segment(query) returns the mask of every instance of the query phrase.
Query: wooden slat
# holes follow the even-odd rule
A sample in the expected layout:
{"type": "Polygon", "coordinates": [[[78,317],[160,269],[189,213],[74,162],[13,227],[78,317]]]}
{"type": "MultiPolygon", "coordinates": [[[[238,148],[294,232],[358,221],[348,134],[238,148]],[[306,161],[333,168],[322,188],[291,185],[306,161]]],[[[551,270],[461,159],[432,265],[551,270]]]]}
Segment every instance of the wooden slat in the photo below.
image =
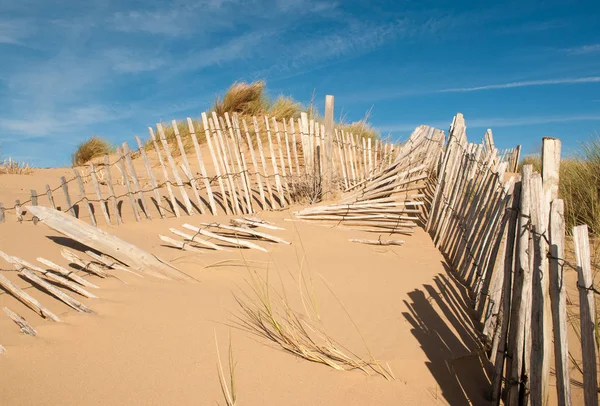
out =
{"type": "Polygon", "coordinates": [[[183,238],[188,241],[193,242],[211,249],[223,251],[229,251],[225,248],[217,245],[211,242],[202,239],[197,235],[192,235],[184,233],[179,230],[172,228],[168,229],[174,234],[183,238]]]}
{"type": "Polygon", "coordinates": [[[50,269],[60,274],[65,277],[70,279],[78,283],[83,286],[98,289],[98,286],[76,274],[74,271],[70,271],[63,267],[53,262],[43,258],[39,257],[38,256],[37,261],[50,269]]]}
{"type": "Polygon", "coordinates": [[[163,241],[176,247],[183,250],[183,251],[187,251],[199,253],[203,253],[203,251],[187,243],[176,240],[167,236],[162,235],[158,234],[159,238],[163,241]]]}
{"type": "Polygon", "coordinates": [[[5,211],[4,204],[2,203],[0,203],[0,223],[4,223],[5,221],[5,211]]]}
{"type": "Polygon", "coordinates": [[[154,174],[148,158],[144,147],[139,137],[135,135],[136,142],[138,146],[138,150],[141,154],[152,189],[152,191],[156,200],[156,206],[158,211],[161,218],[165,218],[165,212],[162,206],[162,199],[156,178],[154,174]]]}
{"type": "Polygon", "coordinates": [[[262,173],[264,177],[267,188],[268,195],[269,201],[271,208],[275,208],[275,203],[273,191],[268,173],[266,160],[264,154],[260,133],[257,117],[253,116],[253,126],[257,143],[257,147],[262,168],[262,173]]]}
{"type": "Polygon", "coordinates": [[[148,127],[149,133],[151,137],[153,145],[159,161],[164,178],[164,182],[166,185],[170,200],[171,206],[176,217],[180,217],[180,212],[178,203],[174,195],[172,185],[169,174],[164,162],[160,148],[153,130],[151,127],[148,127]]]}
{"type": "Polygon", "coordinates": [[[222,133],[218,118],[215,112],[212,113],[212,120],[209,118],[209,125],[211,125],[211,129],[214,133],[219,145],[222,159],[230,188],[230,195],[232,198],[232,203],[235,214],[239,214],[242,209],[240,201],[238,198],[239,193],[236,180],[234,177],[234,173],[233,162],[230,162],[231,153],[222,133]]]}
{"type": "Polygon", "coordinates": [[[20,274],[22,275],[32,283],[40,287],[45,290],[50,294],[63,302],[74,309],[80,312],[91,313],[95,312],[89,308],[82,303],[40,278],[32,272],[26,269],[21,269],[20,274]]]}
{"type": "Polygon", "coordinates": [[[86,208],[89,214],[92,225],[97,226],[96,219],[92,208],[86,196],[84,185],[81,177],[79,172],[76,168],[72,168],[74,173],[79,187],[80,194],[82,199],[81,200],[83,204],[86,208]]]}
{"type": "Polygon", "coordinates": [[[123,153],[121,149],[117,147],[116,149],[116,153],[118,157],[117,164],[123,176],[125,186],[126,186],[128,200],[129,200],[136,222],[140,222],[140,217],[138,207],[132,192],[127,173],[125,166],[125,158],[123,153]]]}
{"type": "MultiPolygon", "coordinates": [[[[30,192],[31,192],[31,205],[36,206],[38,205],[38,198],[37,191],[32,189],[30,192]]],[[[38,221],[38,218],[34,216],[33,216],[32,220],[34,225],[37,225],[38,221]]]]}
{"type": "Polygon", "coordinates": [[[242,121],[250,154],[256,179],[257,185],[262,206],[262,210],[266,210],[267,206],[262,180],[262,175],[259,166],[258,166],[251,137],[249,133],[248,127],[244,118],[242,121]]]}
{"type": "Polygon", "coordinates": [[[7,316],[13,320],[19,327],[22,333],[32,336],[36,336],[37,332],[25,319],[14,312],[7,307],[3,307],[3,310],[7,316]]]}
{"type": "Polygon", "coordinates": [[[109,162],[109,157],[106,153],[104,156],[104,167],[106,171],[106,183],[109,191],[109,195],[108,197],[111,204],[113,215],[116,218],[118,226],[119,225],[123,224],[122,216],[119,210],[113,186],[111,172],[110,173],[111,166],[109,162]]]}
{"type": "Polygon", "coordinates": [[[210,227],[227,230],[233,231],[237,233],[243,233],[261,238],[275,242],[284,244],[291,245],[291,243],[285,240],[275,236],[265,233],[253,230],[246,228],[231,226],[223,224],[215,223],[200,223],[200,225],[210,227]]]}
{"type": "Polygon", "coordinates": [[[188,117],[187,119],[188,127],[193,143],[201,174],[204,185],[208,196],[210,208],[213,215],[217,215],[217,210],[215,201],[210,182],[208,176],[199,144],[197,139],[196,132],[192,119],[188,117]]]}
{"type": "Polygon", "coordinates": [[[183,200],[184,205],[186,208],[187,214],[191,216],[194,212],[189,197],[186,192],[184,187],[176,165],[174,160],[171,154],[169,146],[161,123],[156,124],[158,131],[160,140],[173,176],[178,187],[183,200]]]}
{"type": "Polygon", "coordinates": [[[285,201],[285,197],[281,179],[279,172],[275,154],[269,125],[269,121],[267,116],[265,116],[265,125],[269,147],[271,162],[273,168],[274,178],[275,176],[276,187],[278,191],[280,199],[280,206],[284,207],[286,203],[285,201]]]}
{"type": "Polygon", "coordinates": [[[237,238],[232,238],[223,236],[188,224],[184,224],[183,227],[190,230],[203,235],[235,245],[259,250],[265,252],[269,252],[266,249],[256,244],[237,238]]]}
{"type": "Polygon", "coordinates": [[[198,208],[201,214],[204,214],[204,210],[202,201],[200,198],[199,194],[196,180],[190,166],[184,146],[180,136],[179,131],[176,120],[172,120],[172,127],[176,137],[176,139],[183,162],[184,169],[189,175],[190,184],[196,200],[198,208]]]}
{"type": "Polygon", "coordinates": [[[251,187],[247,178],[247,168],[245,168],[244,160],[240,146],[240,142],[239,127],[232,124],[228,113],[225,113],[225,122],[228,128],[224,130],[225,134],[229,133],[229,137],[225,136],[225,140],[233,142],[230,146],[231,153],[235,158],[239,175],[244,193],[245,203],[246,201],[245,212],[249,214],[253,212],[250,196],[251,187]]]}
{"type": "Polygon", "coordinates": [[[66,208],[68,213],[75,217],[76,215],[73,205],[72,206],[70,195],[69,196],[68,184],[65,177],[64,176],[60,178],[63,192],[65,196],[65,200],[66,202],[67,208],[66,208]]]}
{"type": "Polygon", "coordinates": [[[125,157],[127,169],[130,177],[134,186],[134,190],[137,196],[137,199],[143,210],[145,217],[151,221],[152,217],[141,186],[131,158],[131,153],[127,141],[122,144],[123,153],[125,157]]]}
{"type": "Polygon", "coordinates": [[[90,176],[97,196],[100,202],[101,209],[107,225],[110,225],[111,223],[107,208],[107,203],[103,196],[101,191],[99,185],[95,168],[93,164],[94,163],[90,163],[90,176]]]}
{"type": "Polygon", "coordinates": [[[221,167],[221,163],[218,156],[218,152],[216,152],[217,143],[215,140],[215,144],[213,147],[213,141],[210,133],[210,129],[208,119],[206,113],[202,113],[202,117],[203,125],[205,131],[205,135],[213,164],[215,170],[218,183],[221,194],[221,197],[226,214],[231,214],[225,190],[224,183],[222,177],[221,167]]]}
{"type": "Polygon", "coordinates": [[[51,320],[56,322],[60,322],[60,318],[46,308],[38,301],[34,298],[15,285],[3,275],[0,272],[0,286],[5,290],[12,295],[17,299],[43,317],[51,320]]]}
{"type": "Polygon", "coordinates": [[[282,140],[280,134],[278,122],[275,118],[272,118],[273,125],[276,137],[278,150],[279,150],[279,156],[281,169],[282,181],[285,191],[287,193],[290,203],[291,201],[289,185],[289,180],[286,169],[285,164],[283,153],[283,147],[282,140]]]}
{"type": "Polygon", "coordinates": [[[581,225],[573,228],[573,237],[575,248],[575,253],[577,265],[578,279],[577,283],[579,292],[580,312],[580,332],[582,351],[583,374],[584,406],[593,406],[598,405],[597,359],[597,342],[595,318],[596,317],[595,308],[594,293],[591,289],[594,282],[591,267],[589,240],[587,225],[581,225]]]}

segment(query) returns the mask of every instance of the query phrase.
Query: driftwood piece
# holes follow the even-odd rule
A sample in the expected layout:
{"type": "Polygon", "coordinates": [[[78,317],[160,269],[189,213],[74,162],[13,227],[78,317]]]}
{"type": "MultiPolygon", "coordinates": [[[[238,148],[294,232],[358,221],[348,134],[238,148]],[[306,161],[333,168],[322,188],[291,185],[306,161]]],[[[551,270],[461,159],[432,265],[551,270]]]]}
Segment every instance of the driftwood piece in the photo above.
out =
{"type": "Polygon", "coordinates": [[[18,287],[0,273],[0,286],[24,304],[42,316],[42,317],[47,318],[53,321],[60,322],[60,318],[53,313],[42,305],[41,303],[18,287]]]}
{"type": "Polygon", "coordinates": [[[349,239],[350,242],[360,243],[372,245],[380,245],[384,246],[395,245],[400,245],[404,244],[405,240],[385,240],[377,239],[379,240],[367,239],[349,239]]]}
{"type": "Polygon", "coordinates": [[[74,309],[80,312],[91,313],[95,312],[89,308],[82,303],[70,296],[66,294],[54,286],[40,278],[32,272],[26,269],[22,269],[20,272],[26,279],[42,288],[55,297],[74,309]]]}
{"type": "Polygon", "coordinates": [[[168,229],[174,234],[192,242],[196,243],[215,250],[229,251],[225,248],[208,241],[198,238],[198,235],[192,235],[185,233],[173,228],[168,229]]]}
{"type": "Polygon", "coordinates": [[[196,227],[188,224],[184,224],[183,227],[187,229],[203,235],[235,245],[259,250],[264,252],[268,252],[268,250],[256,244],[237,238],[225,237],[207,230],[196,227]]]}
{"type": "Polygon", "coordinates": [[[4,307],[3,309],[6,315],[14,321],[19,327],[22,333],[27,335],[36,336],[37,332],[25,319],[14,312],[7,307],[4,307]]]}
{"type": "Polygon", "coordinates": [[[138,271],[165,279],[174,278],[191,281],[195,279],[169,264],[162,261],[152,254],[141,249],[136,246],[102,230],[96,228],[76,219],[70,218],[62,213],[39,206],[28,209],[38,216],[42,222],[51,228],[87,246],[110,256],[138,271]]]}
{"type": "Polygon", "coordinates": [[[98,289],[98,286],[76,274],[74,271],[70,271],[61,266],[56,264],[53,262],[43,258],[39,257],[38,256],[37,261],[46,266],[50,269],[78,283],[83,286],[98,289]]]}

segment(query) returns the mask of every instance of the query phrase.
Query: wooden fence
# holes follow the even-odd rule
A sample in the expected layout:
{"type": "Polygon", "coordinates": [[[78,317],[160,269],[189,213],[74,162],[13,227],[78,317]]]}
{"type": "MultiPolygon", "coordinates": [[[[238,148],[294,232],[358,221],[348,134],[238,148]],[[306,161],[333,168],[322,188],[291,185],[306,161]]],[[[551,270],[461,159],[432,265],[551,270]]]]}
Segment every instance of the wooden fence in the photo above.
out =
{"type": "MultiPolygon", "coordinates": [[[[470,289],[475,316],[479,322],[489,358],[494,364],[491,397],[493,404],[499,404],[502,398],[507,405],[548,405],[550,389],[550,369],[552,353],[554,357],[557,396],[559,405],[571,405],[567,333],[566,290],[563,270],[567,264],[564,257],[565,225],[563,215],[563,201],[558,198],[560,140],[543,138],[542,173],[534,173],[530,164],[523,167],[520,175],[507,171],[513,160],[505,160],[494,147],[490,132],[481,144],[467,143],[463,116],[459,113],[454,119],[444,154],[440,162],[439,175],[427,227],[434,241],[465,285],[470,289]]],[[[587,230],[586,225],[573,229],[576,251],[580,305],[585,405],[597,405],[598,397],[594,301],[587,230]]]]}
{"type": "MultiPolygon", "coordinates": [[[[106,155],[103,160],[73,168],[73,178],[63,178],[53,187],[47,184],[44,191],[31,190],[31,198],[26,201],[17,201],[11,206],[0,203],[0,223],[9,215],[19,222],[36,218],[24,218],[23,204],[46,205],[85,219],[95,226],[100,216],[106,225],[119,225],[127,221],[209,213],[213,215],[224,214],[249,214],[264,210],[277,210],[298,202],[313,202],[334,196],[341,191],[350,189],[362,183],[393,161],[399,152],[397,144],[357,136],[335,127],[327,131],[325,125],[310,119],[303,112],[300,119],[278,120],[273,117],[253,117],[249,119],[227,114],[222,117],[203,113],[201,124],[187,118],[187,133],[181,132],[174,120],[170,129],[157,124],[157,133],[149,127],[150,139],[146,146],[135,136],[137,148],[132,149],[124,142],[113,155],[106,155]]],[[[332,104],[328,117],[333,115],[332,104]]]]}

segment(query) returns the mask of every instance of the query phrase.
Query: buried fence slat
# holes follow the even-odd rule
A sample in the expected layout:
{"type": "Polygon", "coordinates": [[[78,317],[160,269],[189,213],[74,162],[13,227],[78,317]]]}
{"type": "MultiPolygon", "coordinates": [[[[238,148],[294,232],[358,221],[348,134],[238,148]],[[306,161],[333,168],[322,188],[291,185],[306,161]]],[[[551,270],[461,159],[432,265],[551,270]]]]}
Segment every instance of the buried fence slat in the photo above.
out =
{"type": "Polygon", "coordinates": [[[97,226],[97,224],[95,216],[92,208],[86,196],[83,182],[79,172],[76,168],[72,168],[75,175],[79,188],[80,194],[82,198],[82,202],[86,207],[88,211],[92,225],[97,226]]]}
{"type": "Polygon", "coordinates": [[[138,200],[139,204],[141,204],[142,210],[146,218],[150,220],[152,219],[151,213],[149,211],[149,206],[148,206],[137,176],[137,174],[133,165],[131,157],[131,153],[127,142],[122,143],[122,148],[126,161],[127,169],[130,177],[133,183],[134,187],[138,200]]]}
{"type": "Polygon", "coordinates": [[[176,120],[172,120],[172,126],[180,152],[183,162],[183,167],[189,176],[190,185],[194,194],[198,207],[200,214],[204,214],[203,204],[198,192],[197,183],[192,170],[191,169],[183,143],[181,138],[176,120]]]}
{"type": "Polygon", "coordinates": [[[194,213],[189,197],[184,187],[176,165],[171,153],[161,122],[156,124],[159,133],[159,137],[167,158],[168,163],[183,200],[188,215],[193,215],[194,213]]]}
{"type": "Polygon", "coordinates": [[[173,228],[168,229],[174,234],[192,242],[196,243],[215,250],[228,251],[227,249],[205,240],[197,238],[199,236],[197,235],[190,235],[173,228]]]}
{"type": "Polygon", "coordinates": [[[193,122],[189,116],[187,119],[188,127],[193,143],[195,151],[204,185],[206,189],[212,214],[217,216],[217,210],[212,190],[205,166],[204,161],[199,144],[197,138],[196,133],[193,122]]]}
{"type": "Polygon", "coordinates": [[[56,209],[56,208],[53,196],[52,191],[49,185],[47,183],[45,187],[46,188],[46,192],[49,202],[51,208],[56,209]]]}
{"type": "Polygon", "coordinates": [[[110,218],[107,209],[107,203],[103,196],[99,186],[95,167],[92,162],[90,165],[90,176],[97,196],[100,202],[101,209],[105,219],[107,226],[111,224],[110,218]]]}
{"type": "Polygon", "coordinates": [[[587,225],[581,225],[573,228],[573,236],[577,266],[578,277],[577,286],[579,291],[580,313],[580,331],[582,351],[583,375],[584,402],[585,406],[598,405],[597,360],[597,342],[595,318],[595,306],[593,286],[594,281],[592,276],[588,230],[587,225]]]}
{"type": "Polygon", "coordinates": [[[258,221],[253,221],[246,218],[242,219],[231,219],[230,222],[235,225],[238,226],[248,226],[261,227],[274,230],[284,230],[284,228],[276,226],[266,223],[258,221]]]}
{"type": "Polygon", "coordinates": [[[396,245],[403,245],[405,241],[403,240],[385,240],[377,239],[379,240],[363,239],[349,239],[350,242],[361,243],[369,245],[379,245],[383,246],[396,245]]]}
{"type": "Polygon", "coordinates": [[[15,285],[9,280],[0,273],[0,286],[15,297],[17,299],[43,317],[51,320],[56,322],[60,322],[60,318],[42,305],[41,303],[21,289],[15,285]]]}
{"type": "Polygon", "coordinates": [[[0,203],[0,223],[4,223],[5,221],[5,211],[4,204],[2,203],[0,203]]]}
{"type": "Polygon", "coordinates": [[[110,256],[136,270],[164,279],[176,278],[187,281],[196,281],[195,279],[171,265],[161,260],[151,253],[100,229],[91,226],[79,220],[71,218],[60,212],[49,209],[42,206],[34,207],[27,206],[28,210],[40,218],[44,224],[58,232],[87,246],[110,256]]]}
{"type": "Polygon", "coordinates": [[[153,172],[145,150],[141,141],[139,137],[136,134],[135,138],[138,146],[138,149],[142,157],[150,182],[156,202],[157,209],[161,217],[161,218],[165,218],[165,214],[164,210],[162,206],[162,199],[156,178],[153,172]]]}
{"type": "Polygon", "coordinates": [[[74,271],[70,271],[61,266],[56,264],[53,262],[43,258],[39,257],[38,256],[37,261],[39,262],[55,272],[60,274],[78,283],[83,286],[98,289],[99,287],[78,275],[74,271]]]}
{"type": "Polygon", "coordinates": [[[18,223],[22,223],[23,219],[21,203],[19,199],[15,200],[15,211],[18,223]]]}
{"type": "Polygon", "coordinates": [[[65,196],[65,199],[68,213],[72,215],[74,217],[76,217],[75,211],[73,205],[72,206],[70,195],[69,196],[68,184],[65,177],[63,176],[60,178],[63,192],[65,196]]]}
{"type": "Polygon", "coordinates": [[[95,312],[89,308],[82,303],[70,296],[66,294],[57,288],[40,278],[32,272],[26,269],[21,269],[20,274],[22,275],[32,283],[37,285],[42,288],[55,297],[74,309],[80,312],[91,313],[95,312]]]}
{"type": "MultiPolygon", "coordinates": [[[[33,206],[37,206],[38,204],[38,198],[37,191],[32,189],[30,192],[31,192],[31,203],[33,206]]],[[[35,226],[38,222],[38,218],[34,216],[33,217],[33,223],[35,226]]]]}
{"type": "Polygon", "coordinates": [[[97,262],[111,269],[120,270],[127,272],[136,276],[143,279],[142,275],[127,268],[119,264],[114,260],[109,259],[97,254],[90,250],[86,250],[85,253],[97,262]]]}
{"type": "Polygon", "coordinates": [[[236,232],[239,232],[263,238],[274,242],[281,243],[288,245],[291,245],[291,243],[278,237],[265,233],[257,231],[252,230],[248,228],[244,228],[215,223],[200,223],[200,225],[228,230],[236,232]]]}
{"type": "Polygon", "coordinates": [[[65,259],[77,265],[85,271],[85,272],[93,274],[101,278],[106,278],[110,275],[98,266],[90,262],[88,263],[71,251],[64,248],[61,252],[61,256],[65,259]]]}
{"type": "Polygon", "coordinates": [[[164,182],[166,185],[170,200],[171,206],[176,217],[180,217],[180,212],[179,207],[174,195],[172,186],[170,178],[161,153],[159,144],[156,140],[156,137],[152,128],[148,126],[149,133],[151,137],[153,145],[159,161],[164,178],[164,182]]]}
{"type": "Polygon", "coordinates": [[[104,165],[106,172],[106,182],[109,192],[109,200],[110,200],[113,213],[117,220],[117,224],[119,225],[123,224],[123,220],[119,211],[117,200],[115,195],[114,188],[112,182],[112,177],[110,171],[109,157],[106,153],[104,156],[104,165]]]}
{"type": "Polygon", "coordinates": [[[215,139],[215,143],[214,147],[211,137],[209,123],[207,115],[203,111],[202,116],[203,125],[208,146],[215,171],[221,194],[221,198],[227,215],[231,214],[231,210],[230,210],[224,184],[221,173],[221,166],[220,161],[218,157],[218,152],[217,145],[218,143],[215,139]]]}
{"type": "Polygon", "coordinates": [[[3,309],[6,315],[14,321],[19,327],[22,333],[32,336],[36,336],[37,332],[25,319],[14,312],[7,307],[4,307],[3,309]]]}
{"type": "Polygon", "coordinates": [[[193,252],[202,253],[203,251],[185,242],[182,242],[174,239],[167,236],[161,235],[159,234],[158,236],[161,240],[170,244],[184,251],[188,251],[193,252]]]}
{"type": "Polygon", "coordinates": [[[220,235],[188,224],[184,224],[183,227],[187,229],[206,236],[232,244],[249,248],[253,248],[264,252],[268,252],[268,250],[262,247],[248,241],[243,240],[238,238],[231,238],[220,235]]]}
{"type": "Polygon", "coordinates": [[[567,329],[566,288],[564,277],[564,245],[565,235],[564,204],[562,199],[554,199],[551,204],[550,220],[549,261],[550,296],[552,311],[556,378],[557,392],[557,398],[559,406],[571,406],[571,397],[569,375],[569,363],[567,329]]]}
{"type": "Polygon", "coordinates": [[[124,155],[121,149],[118,146],[116,149],[117,157],[118,155],[117,162],[118,166],[123,176],[125,187],[126,185],[127,194],[136,222],[140,222],[140,217],[138,207],[132,192],[124,162],[125,160],[124,155]]]}

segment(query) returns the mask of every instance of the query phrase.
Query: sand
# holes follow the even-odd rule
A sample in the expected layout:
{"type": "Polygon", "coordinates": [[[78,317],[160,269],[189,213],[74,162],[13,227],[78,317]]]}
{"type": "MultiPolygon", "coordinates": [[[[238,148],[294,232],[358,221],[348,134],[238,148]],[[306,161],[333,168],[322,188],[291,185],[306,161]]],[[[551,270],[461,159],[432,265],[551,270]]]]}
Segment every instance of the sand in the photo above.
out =
{"type": "MultiPolygon", "coordinates": [[[[235,376],[238,405],[305,405],[484,404],[490,368],[477,343],[475,329],[470,321],[465,290],[454,280],[428,235],[420,229],[400,247],[375,247],[348,242],[349,238],[373,238],[367,233],[323,227],[311,224],[286,221],[293,209],[260,214],[286,231],[268,231],[293,243],[288,245],[259,242],[270,250],[269,254],[247,249],[194,254],[167,247],[158,238],[159,233],[169,235],[168,228],[208,221],[228,222],[228,217],[199,216],[127,223],[121,227],[102,227],[174,264],[200,281],[192,284],[119,273],[124,282],[87,276],[102,289],[94,291],[100,299],[79,299],[98,313],[94,315],[78,313],[37,289],[26,290],[61,317],[62,323],[47,322],[7,294],[0,294],[0,306],[7,306],[27,319],[38,330],[38,337],[23,336],[13,322],[0,313],[0,342],[7,350],[0,358],[2,403],[9,405],[177,404],[203,405],[226,404],[219,385],[215,339],[217,334],[222,357],[226,359],[230,334],[236,366],[235,376]],[[388,381],[380,376],[368,376],[360,371],[340,371],[296,357],[265,340],[231,326],[239,309],[232,294],[247,291],[248,270],[240,265],[242,260],[251,261],[261,275],[269,274],[272,288],[286,291],[295,310],[306,313],[299,299],[298,277],[301,263],[305,274],[312,278],[323,327],[327,334],[362,357],[369,357],[361,336],[373,355],[391,368],[397,380],[388,381]],[[237,261],[210,266],[222,260],[237,261]]],[[[67,266],[59,251],[66,245],[75,250],[84,250],[42,224],[18,223],[11,219],[0,226],[0,250],[33,262],[38,255],[67,266]]],[[[28,176],[0,175],[0,200],[6,203],[15,198],[27,199],[31,188],[42,190],[46,183],[56,184],[57,177],[70,174],[70,169],[49,169],[28,176]]],[[[3,273],[24,288],[28,285],[13,272],[3,273]]]]}

